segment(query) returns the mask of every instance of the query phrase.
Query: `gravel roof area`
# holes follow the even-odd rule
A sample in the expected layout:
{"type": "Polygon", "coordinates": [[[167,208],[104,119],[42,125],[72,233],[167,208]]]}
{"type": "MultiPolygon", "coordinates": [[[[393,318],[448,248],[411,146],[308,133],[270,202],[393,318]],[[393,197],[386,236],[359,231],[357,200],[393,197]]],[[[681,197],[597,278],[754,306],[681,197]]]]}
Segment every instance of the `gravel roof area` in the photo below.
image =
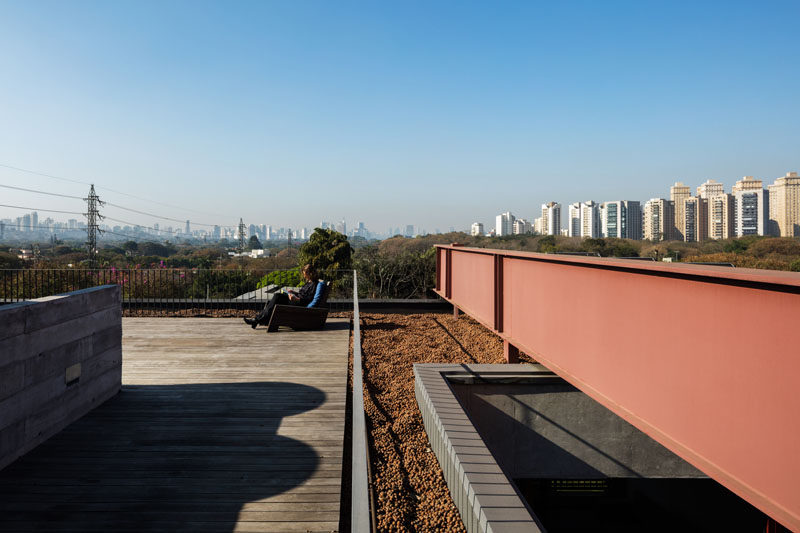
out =
{"type": "Polygon", "coordinates": [[[452,501],[437,460],[430,448],[414,393],[413,363],[503,363],[503,347],[501,339],[468,316],[463,315],[456,319],[449,313],[423,314],[362,314],[362,351],[365,387],[365,410],[371,438],[370,447],[373,481],[376,487],[376,510],[378,531],[436,531],[465,532],[457,510],[452,501]]]}

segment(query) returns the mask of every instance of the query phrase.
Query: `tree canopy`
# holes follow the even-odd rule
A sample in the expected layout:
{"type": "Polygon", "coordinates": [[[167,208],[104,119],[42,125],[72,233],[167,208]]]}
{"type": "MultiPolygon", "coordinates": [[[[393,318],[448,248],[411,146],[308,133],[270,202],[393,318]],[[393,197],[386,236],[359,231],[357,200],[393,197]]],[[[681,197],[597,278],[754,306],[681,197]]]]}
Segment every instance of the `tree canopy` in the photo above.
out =
{"type": "Polygon", "coordinates": [[[348,270],[352,268],[352,255],[353,251],[345,235],[329,229],[316,228],[307,242],[300,247],[298,254],[298,261],[299,267],[310,263],[321,275],[330,280],[335,277],[334,270],[348,270]]]}

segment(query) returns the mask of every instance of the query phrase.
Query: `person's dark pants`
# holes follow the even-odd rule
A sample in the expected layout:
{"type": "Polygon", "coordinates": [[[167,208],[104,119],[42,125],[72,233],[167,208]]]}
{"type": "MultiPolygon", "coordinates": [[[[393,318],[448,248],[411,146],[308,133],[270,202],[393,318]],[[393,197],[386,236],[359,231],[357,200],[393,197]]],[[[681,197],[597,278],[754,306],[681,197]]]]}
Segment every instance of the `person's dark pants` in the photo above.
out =
{"type": "Polygon", "coordinates": [[[258,313],[254,318],[259,325],[267,325],[269,322],[276,305],[295,305],[295,303],[290,301],[288,295],[284,293],[276,293],[265,306],[263,310],[258,313]]]}

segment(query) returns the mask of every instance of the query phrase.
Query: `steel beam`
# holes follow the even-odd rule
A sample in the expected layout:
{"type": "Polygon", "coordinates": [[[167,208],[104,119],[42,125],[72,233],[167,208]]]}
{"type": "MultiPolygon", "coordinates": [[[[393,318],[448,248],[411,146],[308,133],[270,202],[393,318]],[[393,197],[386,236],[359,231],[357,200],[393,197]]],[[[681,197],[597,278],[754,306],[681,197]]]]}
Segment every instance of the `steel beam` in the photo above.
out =
{"type": "Polygon", "coordinates": [[[575,257],[445,246],[437,246],[437,254],[446,254],[447,271],[437,274],[449,292],[439,294],[502,337],[509,350],[519,348],[776,520],[794,530],[800,531],[800,498],[796,487],[800,474],[800,336],[800,274],[795,273],[682,264],[652,263],[604,258],[575,257]]]}

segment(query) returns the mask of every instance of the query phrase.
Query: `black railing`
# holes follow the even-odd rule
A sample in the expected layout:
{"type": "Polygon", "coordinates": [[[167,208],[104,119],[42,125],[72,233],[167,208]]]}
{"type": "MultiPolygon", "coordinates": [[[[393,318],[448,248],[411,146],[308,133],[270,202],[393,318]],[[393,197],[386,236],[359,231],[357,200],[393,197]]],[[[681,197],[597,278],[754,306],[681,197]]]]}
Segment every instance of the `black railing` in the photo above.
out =
{"type": "MultiPolygon", "coordinates": [[[[186,268],[182,269],[111,269],[34,269],[0,270],[0,304],[29,300],[104,285],[115,284],[120,286],[123,310],[134,312],[143,311],[151,312],[183,310],[194,310],[198,311],[254,309],[262,307],[269,298],[271,293],[285,286],[296,286],[303,283],[297,270],[219,270],[186,268]]],[[[329,301],[343,300],[350,302],[352,298],[352,270],[332,272],[328,275],[333,283],[329,301]]]]}

